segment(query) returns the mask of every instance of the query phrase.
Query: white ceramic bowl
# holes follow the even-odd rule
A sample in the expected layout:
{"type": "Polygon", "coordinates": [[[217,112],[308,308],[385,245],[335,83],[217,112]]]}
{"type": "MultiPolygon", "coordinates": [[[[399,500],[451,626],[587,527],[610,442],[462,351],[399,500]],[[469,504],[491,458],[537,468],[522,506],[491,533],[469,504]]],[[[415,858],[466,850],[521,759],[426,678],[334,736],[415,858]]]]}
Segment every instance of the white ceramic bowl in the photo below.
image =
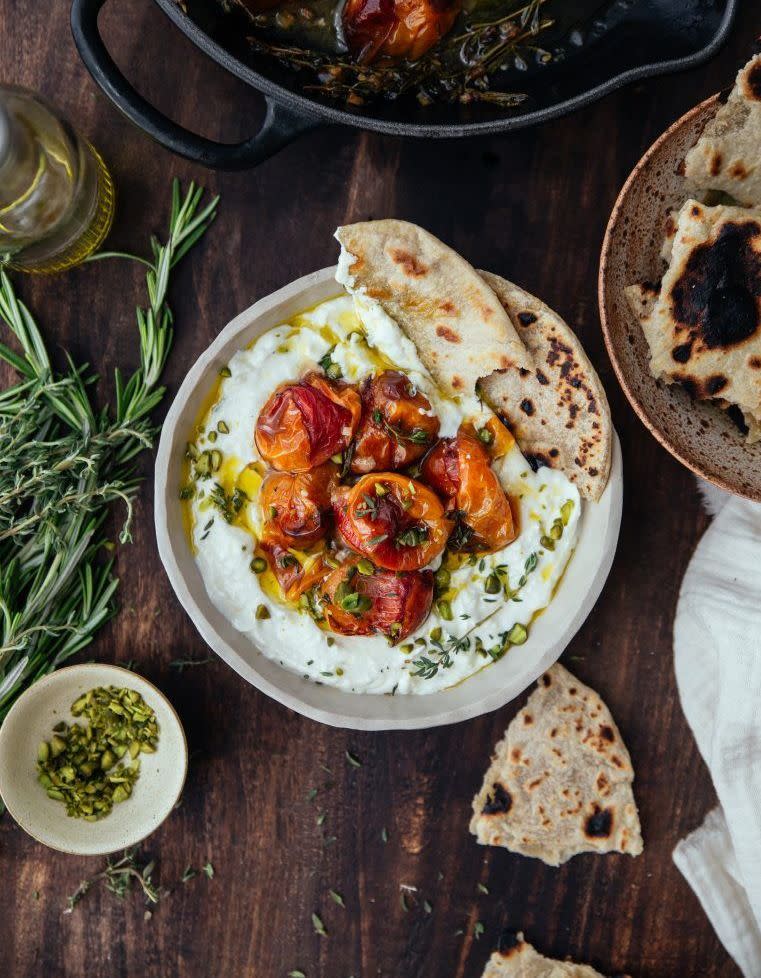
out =
{"type": "Polygon", "coordinates": [[[105,855],[137,844],[161,824],[177,803],[184,784],[187,767],[187,746],[183,729],[176,712],[164,695],[148,681],[129,670],[106,664],[83,664],[63,668],[38,681],[19,697],[0,728],[0,794],[9,812],[22,829],[38,841],[54,849],[79,855],[105,855]],[[154,754],[141,754],[140,774],[129,799],[116,805],[107,817],[95,823],[67,816],[63,804],[49,798],[37,780],[36,761],[39,742],[50,739],[53,726],[61,720],[73,722],[70,706],[79,696],[95,687],[110,685],[135,689],[155,712],[159,726],[158,748],[154,754]]]}
{"type": "Polygon", "coordinates": [[[354,694],[310,682],[267,658],[216,609],[207,594],[184,531],[178,494],[185,448],[197,416],[222,367],[226,365],[233,354],[267,330],[323,300],[342,292],[334,279],[335,268],[326,268],[296,281],[254,304],[230,322],[191,368],[179,390],[164,422],[156,463],[155,488],[155,522],[160,555],[176,595],[209,646],[250,683],[278,701],[312,719],[337,726],[370,730],[424,728],[466,720],[500,707],[519,694],[558,658],[592,609],[610,570],[618,537],[622,507],[622,468],[620,446],[616,436],[610,481],[599,503],[584,505],[576,551],[548,609],[533,622],[528,642],[456,687],[430,694],[397,696],[354,694]]]}

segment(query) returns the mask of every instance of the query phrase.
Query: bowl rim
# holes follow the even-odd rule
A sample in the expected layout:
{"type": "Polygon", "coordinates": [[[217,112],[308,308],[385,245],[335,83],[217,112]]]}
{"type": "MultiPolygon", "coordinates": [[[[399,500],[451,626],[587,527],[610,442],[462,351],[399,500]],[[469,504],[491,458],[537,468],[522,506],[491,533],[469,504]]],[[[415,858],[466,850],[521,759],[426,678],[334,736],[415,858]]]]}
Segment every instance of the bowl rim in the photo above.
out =
{"type": "Polygon", "coordinates": [[[754,501],[761,500],[761,489],[757,492],[742,490],[718,474],[710,474],[697,462],[684,452],[658,425],[650,416],[634,390],[620,361],[612,333],[606,302],[608,271],[612,259],[613,237],[618,227],[620,215],[631,189],[638,180],[642,171],[652,158],[675,134],[709,109],[718,109],[723,93],[716,93],[691,108],[676,120],[655,140],[638,161],[628,176],[617,197],[607,224],[602,245],[598,273],[598,307],[604,342],[617,379],[627,399],[640,420],[659,443],[675,458],[691,472],[731,494],[754,501]]]}
{"type": "Polygon", "coordinates": [[[151,690],[167,709],[180,735],[182,776],[177,792],[162,817],[146,831],[134,838],[130,838],[114,848],[94,848],[57,844],[49,839],[39,837],[30,827],[28,821],[17,814],[1,791],[0,797],[12,818],[23,831],[37,842],[51,849],[71,855],[104,856],[138,845],[156,831],[170,815],[180,799],[186,783],[189,755],[187,739],[183,725],[175,708],[169,699],[156,685],[141,674],[114,663],[92,661],[63,666],[36,681],[20,695],[9,711],[0,729],[0,745],[5,735],[4,731],[10,729],[7,720],[16,712],[21,710],[20,703],[34,691],[38,694],[43,688],[60,682],[60,677],[73,673],[85,673],[92,669],[102,669],[128,677],[133,683],[136,679],[151,690]]]}
{"type": "MultiPolygon", "coordinates": [[[[304,276],[259,299],[232,319],[202,352],[187,372],[172,402],[163,424],[156,458],[154,484],[154,519],[159,555],[175,595],[206,644],[243,678],[266,695],[303,716],[328,725],[349,729],[366,730],[425,729],[464,721],[498,709],[515,698],[521,691],[510,691],[509,684],[501,685],[471,702],[457,706],[445,703],[433,714],[421,717],[357,716],[335,708],[316,706],[275,684],[253,664],[245,659],[217,630],[201,608],[177,557],[169,530],[167,491],[171,468],[171,456],[181,415],[187,403],[215,365],[221,351],[236,337],[275,307],[286,301],[293,301],[313,286],[322,287],[333,280],[337,296],[344,290],[334,279],[337,266],[332,265],[304,276]]],[[[613,459],[606,494],[610,491],[609,515],[601,545],[601,558],[588,579],[588,586],[572,617],[555,640],[548,644],[531,669],[527,669],[521,689],[525,689],[557,660],[588,616],[600,595],[613,563],[620,531],[623,503],[623,468],[620,441],[613,430],[613,459]]],[[[426,695],[425,699],[446,693],[447,689],[426,695]]],[[[346,694],[359,701],[363,694],[346,694]]],[[[585,507],[599,504],[585,501],[585,507]]]]}

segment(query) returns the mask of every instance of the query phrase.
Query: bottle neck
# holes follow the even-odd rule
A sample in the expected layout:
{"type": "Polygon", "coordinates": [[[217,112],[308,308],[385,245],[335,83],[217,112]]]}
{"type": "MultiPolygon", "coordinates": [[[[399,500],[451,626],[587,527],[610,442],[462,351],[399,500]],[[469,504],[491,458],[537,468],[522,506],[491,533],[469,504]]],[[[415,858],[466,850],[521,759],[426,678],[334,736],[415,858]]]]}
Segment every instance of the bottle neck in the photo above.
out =
{"type": "Polygon", "coordinates": [[[12,139],[11,120],[3,100],[1,92],[0,94],[0,174],[10,162],[12,154],[12,139]]]}

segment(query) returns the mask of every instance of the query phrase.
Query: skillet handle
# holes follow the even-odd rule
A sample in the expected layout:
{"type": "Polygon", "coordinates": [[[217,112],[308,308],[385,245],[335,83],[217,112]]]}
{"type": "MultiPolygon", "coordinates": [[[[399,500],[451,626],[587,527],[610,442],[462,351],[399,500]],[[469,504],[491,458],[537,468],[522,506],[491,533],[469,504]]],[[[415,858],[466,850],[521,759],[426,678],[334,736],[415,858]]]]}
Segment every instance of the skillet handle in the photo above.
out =
{"type": "Polygon", "coordinates": [[[131,121],[167,149],[194,162],[213,168],[232,170],[256,166],[277,152],[301,133],[311,130],[320,124],[319,117],[295,112],[266,96],[266,114],[260,131],[250,138],[238,144],[220,143],[193,133],[168,118],[141,96],[125,78],[107,51],[98,29],[98,15],[106,0],[72,0],[71,27],[76,46],[88,71],[101,89],[116,107],[131,121]]]}

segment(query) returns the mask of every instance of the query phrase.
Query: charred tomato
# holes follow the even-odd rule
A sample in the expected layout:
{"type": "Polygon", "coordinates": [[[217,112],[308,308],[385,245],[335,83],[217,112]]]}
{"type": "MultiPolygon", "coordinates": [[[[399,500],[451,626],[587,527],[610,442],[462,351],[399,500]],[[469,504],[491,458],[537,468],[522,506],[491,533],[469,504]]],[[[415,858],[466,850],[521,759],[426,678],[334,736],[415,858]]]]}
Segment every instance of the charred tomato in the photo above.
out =
{"type": "Polygon", "coordinates": [[[349,385],[330,380],[313,372],[298,382],[285,384],[273,393],[260,412],[255,429],[255,442],[260,455],[271,465],[280,471],[301,472],[308,471],[324,463],[334,455],[343,452],[352,440],[361,416],[361,400],[358,391],[349,385]]]}
{"type": "Polygon", "coordinates": [[[399,573],[379,568],[366,559],[353,558],[331,572],[320,587],[320,607],[330,629],[343,635],[367,635],[379,633],[385,636],[394,644],[403,640],[420,626],[430,612],[434,589],[434,576],[430,570],[399,573]]]}
{"type": "Polygon", "coordinates": [[[362,417],[355,439],[350,470],[358,475],[374,471],[389,471],[405,468],[423,456],[437,438],[440,425],[427,397],[416,388],[405,374],[390,369],[365,381],[361,389],[362,405],[362,417]]]}
{"type": "Polygon", "coordinates": [[[349,49],[359,62],[369,63],[381,56],[396,59],[417,60],[446,34],[450,31],[462,7],[462,0],[346,0],[342,14],[344,35],[349,49]]]}
{"type": "Polygon", "coordinates": [[[460,549],[487,552],[499,550],[515,539],[516,531],[510,502],[490,464],[489,456],[482,441],[462,430],[455,437],[440,440],[424,460],[421,469],[421,477],[448,501],[447,510],[456,517],[458,525],[453,536],[460,549]]]}
{"type": "Polygon", "coordinates": [[[264,518],[262,541],[283,546],[303,549],[311,546],[326,535],[331,517],[331,496],[338,483],[338,467],[335,463],[327,462],[307,472],[271,472],[263,481],[260,492],[260,502],[264,518]]]}
{"type": "Polygon", "coordinates": [[[333,495],[333,510],[338,532],[346,546],[358,553],[370,558],[380,567],[391,570],[404,571],[417,570],[430,562],[444,550],[452,525],[438,496],[422,483],[397,473],[378,473],[364,476],[352,487],[342,486],[333,495]]]}

